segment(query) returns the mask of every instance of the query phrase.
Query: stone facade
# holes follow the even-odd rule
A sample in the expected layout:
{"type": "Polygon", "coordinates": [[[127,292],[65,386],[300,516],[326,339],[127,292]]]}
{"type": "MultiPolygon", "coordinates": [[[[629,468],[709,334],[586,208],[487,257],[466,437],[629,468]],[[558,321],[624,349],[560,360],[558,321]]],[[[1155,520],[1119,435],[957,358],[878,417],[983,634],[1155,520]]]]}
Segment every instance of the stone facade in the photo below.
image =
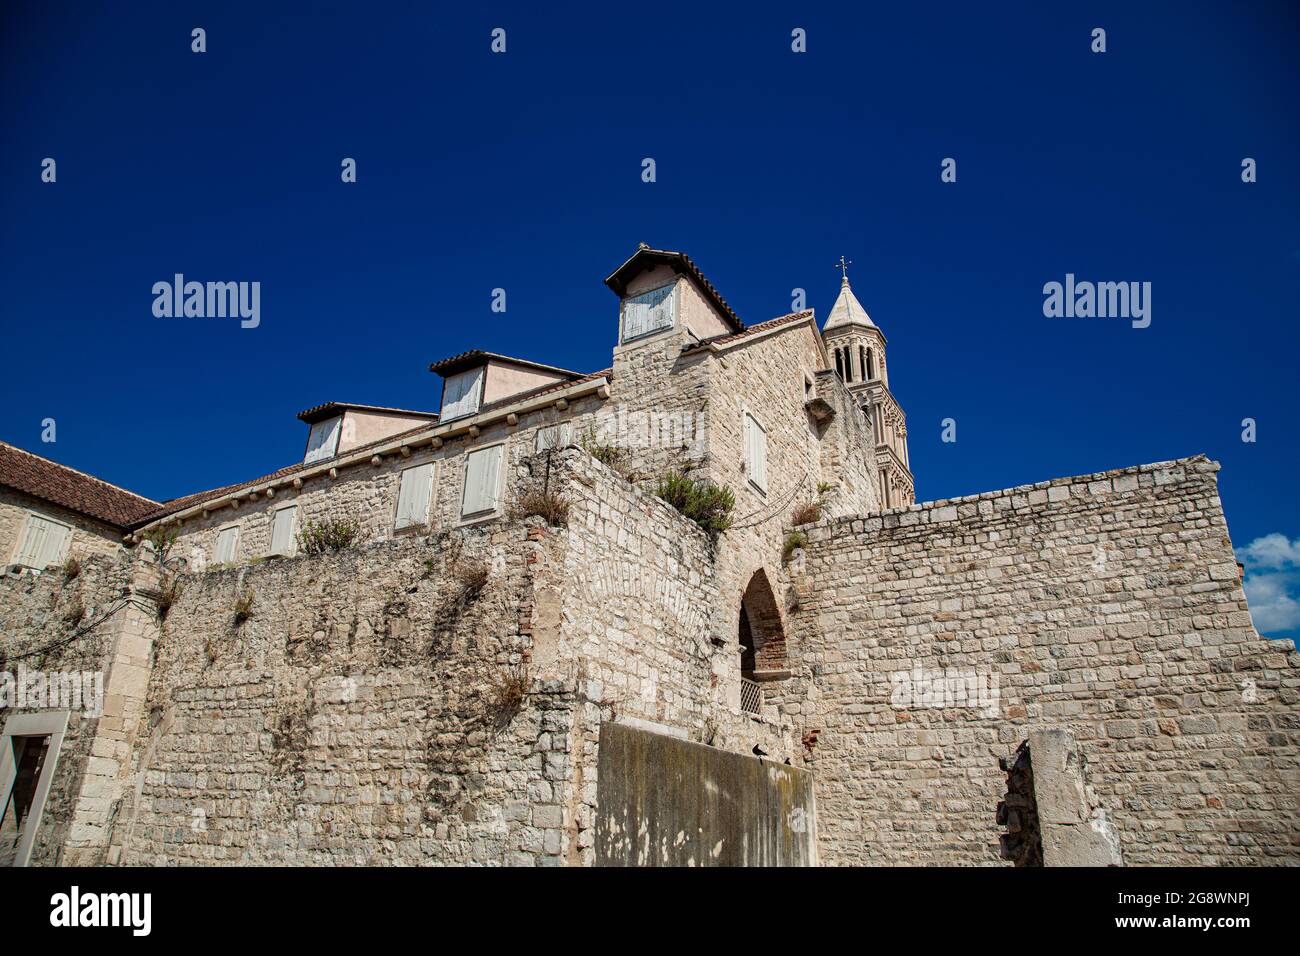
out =
{"type": "Polygon", "coordinates": [[[29,518],[33,514],[46,517],[69,526],[72,530],[66,555],[81,558],[97,555],[114,555],[122,551],[123,530],[80,513],[38,499],[16,490],[0,487],[0,558],[6,566],[16,560],[29,518]]]}
{"type": "MultiPolygon", "coordinates": [[[[50,572],[0,585],[0,656],[104,674],[104,713],[72,717],[31,857],[35,863],[592,865],[597,862],[602,794],[621,793],[638,808],[655,788],[601,779],[601,741],[612,724],[728,752],[728,780],[809,781],[816,845],[794,857],[829,864],[1071,862],[1146,864],[1297,863],[1300,828],[1296,657],[1289,642],[1263,642],[1250,623],[1210,462],[1200,457],[896,509],[913,496],[903,415],[885,377],[884,338],[845,285],[825,331],[803,312],[745,329],[685,256],[643,248],[607,281],[623,299],[611,370],[583,376],[552,369],[541,385],[513,394],[505,377],[477,413],[357,438],[331,457],[160,506],[135,525],[130,549],[108,548],[73,578],[50,572]],[[731,489],[736,499],[730,529],[711,536],[654,493],[671,472],[731,489]],[[272,554],[276,514],[293,505],[293,533],[323,521],[355,522],[359,536],[338,552],[272,554]],[[503,448],[496,508],[465,514],[471,454],[503,448]],[[402,474],[429,465],[429,509],[399,528],[402,474]],[[631,298],[672,302],[672,319],[635,337],[622,336],[631,298]],[[812,773],[762,772],[753,759],[812,773]]],[[[789,819],[752,832],[792,834],[789,819]]],[[[482,352],[440,363],[461,371],[482,352]]]]}
{"type": "Polygon", "coordinates": [[[1072,732],[1088,762],[1090,784],[1119,837],[1125,863],[1177,865],[1296,863],[1300,828],[1300,766],[1297,659],[1290,641],[1264,641],[1252,627],[1216,488],[1217,464],[1198,458],[1090,475],[827,523],[813,530],[801,590],[809,596],[795,637],[804,692],[801,725],[820,732],[810,763],[818,780],[822,859],[834,863],[997,863],[1000,827],[994,813],[1007,781],[997,762],[1038,729],[1062,728],[1072,732]]]}

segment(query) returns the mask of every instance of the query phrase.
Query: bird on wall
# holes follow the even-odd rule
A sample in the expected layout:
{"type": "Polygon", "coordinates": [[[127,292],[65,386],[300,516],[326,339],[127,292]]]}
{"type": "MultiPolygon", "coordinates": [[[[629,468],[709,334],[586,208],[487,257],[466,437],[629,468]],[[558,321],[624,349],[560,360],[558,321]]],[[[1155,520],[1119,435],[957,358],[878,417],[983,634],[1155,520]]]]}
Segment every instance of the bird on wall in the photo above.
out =
{"type": "Polygon", "coordinates": [[[752,749],[752,753],[756,756],[763,757],[768,755],[759,745],[755,744],[752,749]]]}

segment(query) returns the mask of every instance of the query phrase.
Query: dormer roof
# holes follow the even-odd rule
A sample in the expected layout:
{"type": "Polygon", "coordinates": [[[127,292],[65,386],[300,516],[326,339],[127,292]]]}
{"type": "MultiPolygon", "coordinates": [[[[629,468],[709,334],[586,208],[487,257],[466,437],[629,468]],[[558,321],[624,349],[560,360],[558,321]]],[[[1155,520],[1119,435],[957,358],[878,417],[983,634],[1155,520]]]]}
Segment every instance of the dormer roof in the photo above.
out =
{"type": "Polygon", "coordinates": [[[429,366],[429,370],[446,378],[464,371],[484,365],[490,362],[500,362],[561,376],[570,379],[583,378],[582,374],[561,368],[491,352],[474,349],[433,363],[429,366]]]}
{"type": "Polygon", "coordinates": [[[438,413],[350,403],[328,402],[300,412],[297,417],[308,424],[313,424],[339,415],[348,410],[353,410],[405,417],[424,418],[434,421],[438,420],[438,413]]]}
{"type": "Polygon", "coordinates": [[[677,273],[688,277],[717,310],[725,322],[736,332],[744,331],[745,325],[720,295],[712,284],[686,254],[674,251],[653,249],[642,243],[636,252],[605,280],[605,284],[621,298],[625,297],[629,283],[642,272],[660,265],[667,265],[677,273]]]}

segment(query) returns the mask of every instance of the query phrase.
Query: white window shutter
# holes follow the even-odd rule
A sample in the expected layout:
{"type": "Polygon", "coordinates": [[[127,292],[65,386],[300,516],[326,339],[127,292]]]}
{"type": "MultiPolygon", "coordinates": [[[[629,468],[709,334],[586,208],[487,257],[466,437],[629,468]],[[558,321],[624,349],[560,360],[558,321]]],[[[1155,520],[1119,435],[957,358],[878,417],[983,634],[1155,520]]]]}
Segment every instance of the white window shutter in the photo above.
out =
{"type": "Polygon", "coordinates": [[[65,552],[71,536],[71,527],[54,522],[47,522],[47,528],[45,538],[39,559],[41,562],[40,567],[45,568],[61,562],[65,556],[65,552]]]}
{"type": "Polygon", "coordinates": [[[570,441],[570,426],[568,422],[556,425],[538,429],[535,436],[535,452],[540,453],[552,449],[566,447],[570,441]]]}
{"type": "Polygon", "coordinates": [[[674,323],[674,287],[672,284],[624,299],[624,325],[623,340],[626,341],[662,329],[672,327],[674,323]]]}
{"type": "Polygon", "coordinates": [[[341,421],[341,417],[337,417],[313,424],[310,432],[307,452],[304,458],[304,463],[308,464],[327,459],[334,456],[337,448],[341,421]]]}
{"type": "Polygon", "coordinates": [[[484,368],[480,367],[446,378],[444,385],[444,396],[440,418],[443,421],[466,416],[479,410],[484,368]]]}
{"type": "Polygon", "coordinates": [[[500,445],[472,452],[467,458],[464,494],[462,509],[462,517],[493,511],[497,508],[501,463],[504,446],[500,445]]]}
{"type": "Polygon", "coordinates": [[[277,555],[288,555],[293,553],[294,549],[293,525],[296,514],[296,506],[288,506],[274,512],[272,522],[272,532],[270,553],[277,555]]]}
{"type": "Polygon", "coordinates": [[[15,563],[28,567],[41,570],[61,560],[71,536],[70,527],[31,513],[28,520],[22,544],[15,558],[15,563]]]}
{"type": "Polygon", "coordinates": [[[236,553],[238,530],[237,526],[223,528],[218,534],[214,559],[215,563],[221,564],[233,561],[236,553]]]}
{"type": "Polygon", "coordinates": [[[406,469],[401,473],[395,528],[400,529],[414,525],[422,524],[427,521],[431,495],[433,466],[431,462],[406,469]]]}

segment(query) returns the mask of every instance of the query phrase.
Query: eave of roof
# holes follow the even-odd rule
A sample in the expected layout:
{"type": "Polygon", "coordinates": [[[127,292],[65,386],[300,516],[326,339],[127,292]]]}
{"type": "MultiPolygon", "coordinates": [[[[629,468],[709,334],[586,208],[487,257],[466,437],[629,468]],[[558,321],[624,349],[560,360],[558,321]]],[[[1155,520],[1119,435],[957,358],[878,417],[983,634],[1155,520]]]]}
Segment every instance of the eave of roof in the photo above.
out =
{"type": "Polygon", "coordinates": [[[676,271],[688,276],[720,313],[725,321],[737,332],[745,331],[745,325],[691,259],[686,254],[674,251],[653,249],[643,243],[634,254],[605,279],[605,284],[621,298],[625,296],[628,282],[651,265],[668,264],[676,271]]]}
{"type": "Polygon", "coordinates": [[[541,363],[477,349],[473,349],[433,363],[429,366],[429,370],[438,374],[445,378],[463,371],[485,365],[491,361],[504,363],[560,375],[575,380],[583,377],[581,373],[541,363]]]}
{"type": "Polygon", "coordinates": [[[335,416],[347,410],[354,410],[404,416],[418,417],[437,420],[439,416],[436,412],[421,411],[350,403],[329,402],[307,409],[296,416],[301,420],[308,423],[315,423],[335,416]]]}
{"type": "MultiPolygon", "coordinates": [[[[608,371],[582,376],[577,380],[556,383],[485,406],[477,414],[449,422],[427,422],[403,432],[367,443],[325,460],[308,464],[299,462],[258,478],[167,501],[152,512],[131,523],[130,528],[135,532],[152,523],[208,504],[220,508],[230,496],[259,493],[270,487],[286,484],[299,477],[304,478],[353,466],[374,455],[408,446],[413,447],[443,437],[458,437],[463,433],[477,434],[473,429],[507,417],[511,409],[526,413],[538,399],[555,392],[557,402],[569,389],[580,395],[592,390],[592,383],[600,383],[598,388],[606,388],[608,371]]],[[[601,397],[609,397],[606,390],[601,397]]]]}
{"type": "Polygon", "coordinates": [[[157,502],[124,489],[96,477],[53,461],[0,440],[0,484],[46,502],[89,517],[117,528],[122,528],[158,506],[157,502]]]}

